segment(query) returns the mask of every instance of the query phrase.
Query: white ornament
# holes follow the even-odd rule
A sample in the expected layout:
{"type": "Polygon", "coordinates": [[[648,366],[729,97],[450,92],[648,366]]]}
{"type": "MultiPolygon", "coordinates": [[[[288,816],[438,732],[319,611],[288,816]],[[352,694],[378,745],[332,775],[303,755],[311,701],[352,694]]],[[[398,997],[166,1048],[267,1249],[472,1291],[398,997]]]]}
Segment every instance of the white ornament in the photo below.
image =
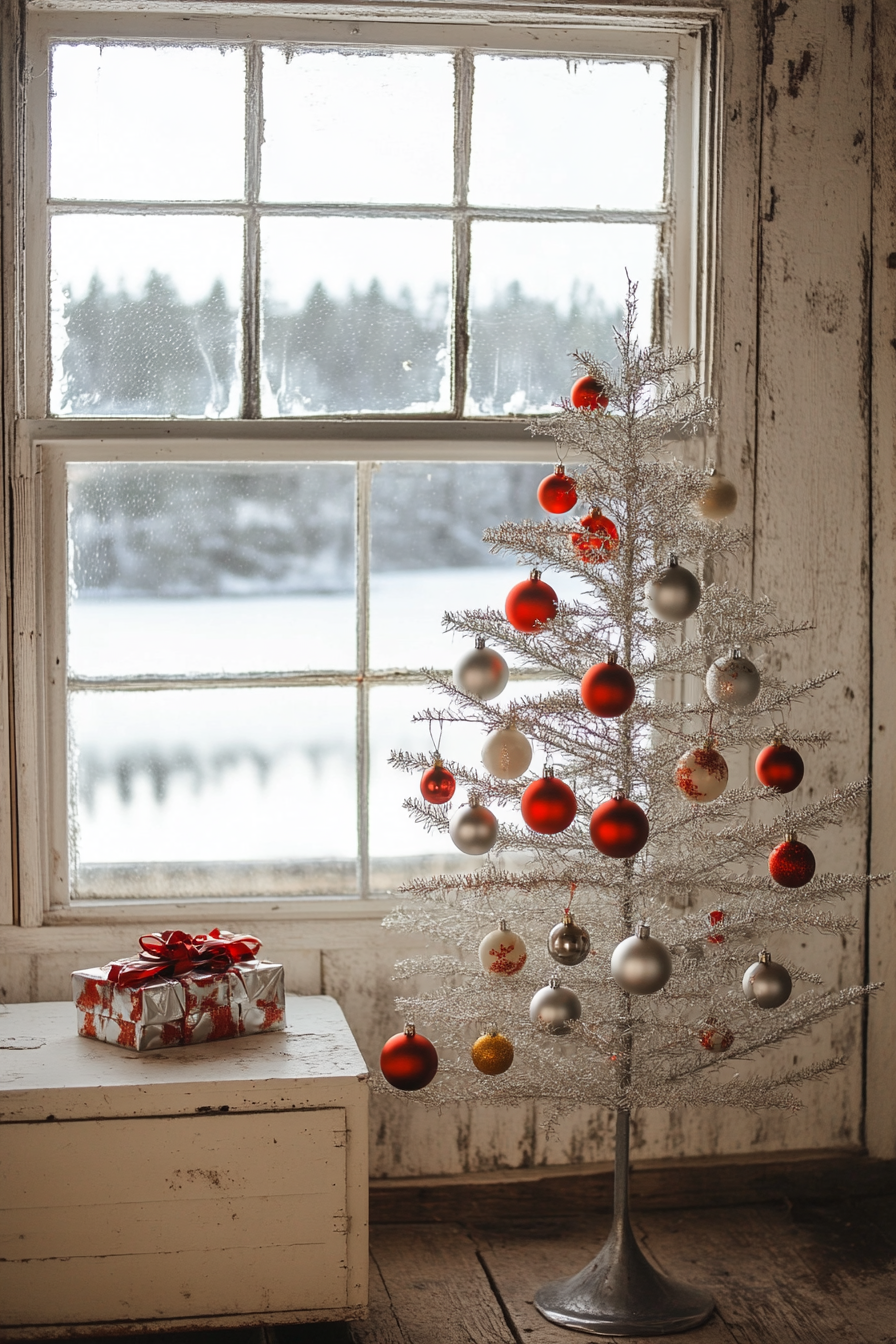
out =
{"type": "Polygon", "coordinates": [[[465,693],[483,700],[491,700],[498,696],[507,684],[509,676],[508,666],[501,654],[494,650],[486,647],[484,637],[477,635],[474,649],[463,656],[456,666],[453,678],[456,686],[465,693]]]}
{"type": "Polygon", "coordinates": [[[727,787],[729,774],[726,760],[715,748],[713,739],[708,737],[701,748],[694,748],[679,758],[676,768],[675,782],[679,790],[689,801],[700,803],[712,801],[720,797],[727,787]]]}
{"type": "Polygon", "coordinates": [[[482,747],[481,756],[483,764],[490,773],[496,777],[505,780],[515,779],[524,774],[531,764],[533,753],[531,744],[520,731],[512,727],[495,729],[486,739],[482,747]]]}
{"type": "Polygon", "coordinates": [[[636,933],[618,944],[612,954],[610,970],[614,979],[626,992],[636,994],[652,994],[663,988],[671,976],[673,967],[672,958],[668,948],[660,941],[650,937],[649,925],[641,924],[636,933]]]}
{"type": "Polygon", "coordinates": [[[496,975],[511,976],[523,969],[527,959],[526,944],[520,935],[508,929],[506,921],[502,920],[499,928],[488,934],[481,942],[479,948],[479,959],[484,970],[496,975]]]}
{"type": "Polygon", "coordinates": [[[761,1009],[773,1009],[781,1006],[789,999],[792,989],[792,979],[785,967],[773,961],[769,953],[763,949],[758,961],[749,967],[743,978],[743,990],[747,1000],[755,1002],[761,1009]]]}
{"type": "Polygon", "coordinates": [[[449,836],[457,848],[468,855],[479,855],[485,853],[492,848],[498,838],[498,822],[494,815],[487,807],[471,798],[469,804],[455,813],[449,824],[449,836]]]}
{"type": "Polygon", "coordinates": [[[553,975],[548,985],[537,991],[531,1000],[529,1014],[532,1024],[547,1027],[554,1035],[564,1035],[569,1033],[571,1021],[581,1018],[581,1004],[576,994],[571,990],[561,986],[559,976],[553,975]]]}
{"type": "Polygon", "coordinates": [[[700,602],[701,590],[699,582],[693,573],[679,564],[676,555],[670,555],[668,567],[661,571],[656,578],[647,581],[644,591],[648,606],[655,616],[671,622],[679,622],[694,614],[700,602]]]}
{"type": "Polygon", "coordinates": [[[703,494],[693,502],[693,511],[699,516],[709,520],[718,521],[730,515],[737,506],[738,494],[736,487],[728,478],[711,467],[706,474],[706,484],[703,494]]]}
{"type": "Polygon", "coordinates": [[[735,647],[730,655],[717,658],[707,671],[705,683],[709,699],[718,707],[733,709],[744,708],[753,703],[759,694],[761,685],[759,672],[751,660],[742,655],[740,648],[735,647]]]}

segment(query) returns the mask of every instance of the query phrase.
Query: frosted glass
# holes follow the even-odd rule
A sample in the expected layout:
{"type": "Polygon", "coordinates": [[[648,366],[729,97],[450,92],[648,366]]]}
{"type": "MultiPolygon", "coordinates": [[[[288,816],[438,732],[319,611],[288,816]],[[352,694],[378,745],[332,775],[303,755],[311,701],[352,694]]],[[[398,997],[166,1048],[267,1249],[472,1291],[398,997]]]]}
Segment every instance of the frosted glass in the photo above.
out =
{"type": "Polygon", "coordinates": [[[349,53],[336,51],[287,53],[270,47],[264,49],[264,97],[265,139],[262,158],[262,199],[269,201],[450,204],[453,191],[453,60],[448,53],[349,53]]]}
{"type": "Polygon", "coordinates": [[[449,221],[279,218],[262,223],[263,360],[262,411],[267,416],[352,412],[429,412],[449,409],[448,332],[452,229],[449,221]]]}
{"type": "Polygon", "coordinates": [[[654,209],[663,202],[666,108],[666,71],[661,63],[500,57],[480,55],[475,57],[475,71],[469,191],[470,203],[490,206],[654,209]]]}
{"type": "Polygon", "coordinates": [[[242,198],[244,190],[244,128],[245,56],[238,47],[154,47],[141,44],[58,43],[52,48],[51,149],[51,193],[55,198],[109,200],[217,200],[242,198]]]}
{"type": "Polygon", "coordinates": [[[355,559],[355,468],[348,464],[188,464],[105,463],[69,465],[69,671],[84,676],[347,670],[356,666],[355,559]]]}
{"type": "Polygon", "coordinates": [[[242,221],[224,217],[71,215],[53,218],[51,233],[51,337],[52,359],[50,410],[53,415],[235,417],[240,407],[240,304],[243,240],[242,221]]]}
{"type": "Polygon", "coordinates": [[[556,410],[561,397],[568,394],[574,376],[570,352],[582,348],[603,359],[614,361],[613,327],[621,322],[626,291],[626,270],[639,285],[638,339],[649,344],[658,240],[657,227],[644,224],[475,222],[472,227],[468,415],[528,414],[556,410]]]}

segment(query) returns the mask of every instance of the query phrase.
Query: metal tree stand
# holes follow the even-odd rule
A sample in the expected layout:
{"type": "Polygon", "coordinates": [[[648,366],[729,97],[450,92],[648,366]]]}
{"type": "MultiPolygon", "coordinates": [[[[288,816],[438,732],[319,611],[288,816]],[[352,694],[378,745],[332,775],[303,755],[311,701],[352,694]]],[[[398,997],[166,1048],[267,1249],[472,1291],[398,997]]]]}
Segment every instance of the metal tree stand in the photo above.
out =
{"type": "Polygon", "coordinates": [[[574,1276],[546,1284],[535,1293],[534,1303],[543,1316],[555,1324],[572,1329],[613,1336],[647,1336],[682,1332],[702,1324],[714,1310],[713,1298],[705,1291],[671,1279],[653,1267],[644,1256],[634,1236],[629,1219],[629,1112],[617,1111],[616,1130],[613,1223],[605,1245],[591,1263],[574,1276]]]}

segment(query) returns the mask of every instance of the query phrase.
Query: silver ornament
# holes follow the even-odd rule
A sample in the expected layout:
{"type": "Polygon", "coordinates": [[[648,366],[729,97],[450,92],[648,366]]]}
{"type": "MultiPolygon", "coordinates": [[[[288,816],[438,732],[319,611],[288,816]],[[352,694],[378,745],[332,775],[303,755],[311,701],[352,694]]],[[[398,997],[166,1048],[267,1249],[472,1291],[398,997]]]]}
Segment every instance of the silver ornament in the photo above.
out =
{"type": "Polygon", "coordinates": [[[732,481],[711,467],[706,474],[704,491],[693,503],[693,511],[699,516],[709,520],[718,521],[730,515],[736,507],[738,499],[738,492],[732,481]]]}
{"type": "Polygon", "coordinates": [[[589,933],[575,922],[570,912],[566,910],[562,921],[550,931],[547,941],[548,952],[555,961],[563,965],[578,965],[588,957],[591,949],[591,942],[589,933]]]}
{"type": "Polygon", "coordinates": [[[529,741],[520,731],[513,727],[495,729],[486,739],[482,746],[481,759],[487,770],[496,777],[505,780],[514,779],[524,774],[531,764],[533,752],[529,741]]]}
{"type": "Polygon", "coordinates": [[[467,806],[460,809],[452,818],[449,824],[449,836],[457,848],[468,855],[481,855],[492,848],[498,838],[498,823],[493,813],[472,796],[467,806]]]}
{"type": "Polygon", "coordinates": [[[679,564],[676,555],[670,555],[668,567],[661,571],[656,578],[647,581],[644,591],[650,611],[659,618],[673,622],[679,622],[694,614],[700,604],[701,590],[699,582],[693,573],[679,564]]]}
{"type": "Polygon", "coordinates": [[[651,937],[648,924],[641,924],[636,933],[618,944],[612,954],[610,970],[615,981],[626,992],[636,994],[652,994],[663,988],[671,976],[673,967],[672,958],[668,948],[660,941],[651,937]]]}
{"type": "Polygon", "coordinates": [[[754,702],[760,691],[761,684],[759,672],[751,660],[742,655],[740,648],[735,647],[729,656],[720,657],[713,662],[707,672],[705,682],[708,697],[717,707],[733,709],[744,708],[754,702]]]}
{"type": "Polygon", "coordinates": [[[486,935],[482,940],[479,947],[479,959],[484,970],[496,975],[512,976],[524,968],[527,958],[526,944],[521,936],[509,929],[505,920],[501,920],[499,928],[486,935]]]}
{"type": "Polygon", "coordinates": [[[483,700],[490,700],[498,696],[507,684],[509,676],[508,665],[499,652],[486,647],[484,636],[476,636],[474,649],[463,656],[457,664],[453,676],[455,685],[467,694],[483,700]]]}
{"type": "Polygon", "coordinates": [[[556,974],[551,977],[549,984],[536,992],[531,1001],[529,1013],[531,1022],[535,1025],[541,1025],[549,1029],[553,1034],[562,1035],[568,1034],[571,1022],[581,1017],[581,1004],[576,994],[571,990],[560,985],[560,978],[556,974]]]}
{"type": "Polygon", "coordinates": [[[773,1009],[781,1006],[789,999],[792,989],[792,979],[785,967],[773,961],[768,951],[762,950],[759,960],[750,966],[743,977],[743,990],[747,1000],[755,1002],[761,1009],[773,1009]]]}

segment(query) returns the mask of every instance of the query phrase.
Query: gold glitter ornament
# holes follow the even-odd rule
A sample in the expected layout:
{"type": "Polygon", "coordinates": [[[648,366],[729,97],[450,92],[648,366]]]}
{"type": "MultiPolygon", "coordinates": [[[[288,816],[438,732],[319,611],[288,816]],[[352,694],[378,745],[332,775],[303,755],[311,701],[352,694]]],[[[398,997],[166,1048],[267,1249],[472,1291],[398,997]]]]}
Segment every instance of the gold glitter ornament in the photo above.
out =
{"type": "Polygon", "coordinates": [[[500,1033],[492,1032],[480,1036],[471,1047],[471,1057],[475,1066],[481,1073],[491,1076],[497,1076],[507,1071],[513,1062],[514,1050],[510,1041],[500,1033]]]}

